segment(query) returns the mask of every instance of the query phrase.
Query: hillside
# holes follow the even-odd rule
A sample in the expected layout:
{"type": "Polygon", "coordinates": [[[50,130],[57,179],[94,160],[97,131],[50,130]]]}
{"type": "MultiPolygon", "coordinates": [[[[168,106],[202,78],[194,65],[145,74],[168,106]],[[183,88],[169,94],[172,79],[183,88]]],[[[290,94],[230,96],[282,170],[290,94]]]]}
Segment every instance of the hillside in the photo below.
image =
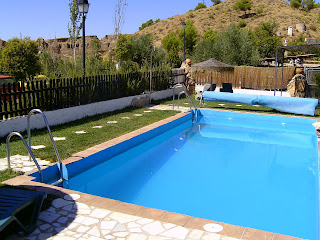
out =
{"type": "MultiPolygon", "coordinates": [[[[319,8],[311,10],[310,12],[291,8],[289,3],[284,0],[252,0],[253,6],[251,11],[246,12],[254,16],[244,19],[247,24],[246,28],[252,29],[259,25],[262,22],[273,20],[279,24],[279,34],[289,41],[292,37],[288,36],[288,27],[293,26],[293,37],[298,37],[300,34],[296,28],[296,24],[305,24],[306,30],[304,33],[306,37],[319,38],[320,23],[318,21],[319,8]]],[[[233,6],[237,0],[226,0],[217,5],[195,11],[190,11],[182,15],[177,15],[161,21],[138,32],[135,34],[142,34],[149,33],[153,35],[156,45],[160,45],[163,38],[165,36],[171,31],[176,31],[182,28],[181,23],[188,20],[192,20],[198,32],[202,34],[209,29],[217,31],[226,27],[233,22],[238,23],[244,13],[234,10],[233,6]]]]}
{"type": "MultiPolygon", "coordinates": [[[[253,29],[262,22],[273,20],[279,24],[279,34],[283,37],[283,41],[297,37],[301,34],[296,28],[296,24],[304,24],[307,30],[303,32],[306,37],[316,38],[320,39],[320,22],[318,22],[318,16],[320,8],[314,9],[309,12],[291,8],[289,3],[284,0],[252,0],[253,4],[252,10],[247,12],[251,16],[247,18],[241,18],[244,13],[233,9],[236,0],[226,0],[217,5],[195,11],[190,11],[182,15],[177,15],[161,21],[134,34],[143,34],[150,33],[153,37],[155,45],[160,46],[163,38],[171,31],[175,32],[182,28],[181,23],[188,20],[192,20],[198,32],[201,34],[210,29],[217,31],[225,28],[233,22],[238,22],[242,19],[246,22],[246,29],[253,29]],[[293,36],[288,36],[288,28],[291,25],[293,29],[293,36]]],[[[66,56],[72,56],[72,50],[70,47],[70,38],[49,39],[47,40],[40,38],[37,40],[41,49],[48,49],[58,54],[62,54],[66,56]]],[[[115,46],[116,42],[114,35],[107,35],[100,40],[103,57],[107,57],[115,46]]],[[[97,36],[86,36],[86,40],[87,52],[91,51],[90,42],[95,39],[98,40],[97,36]]],[[[77,46],[76,50],[77,54],[81,54],[82,50],[82,40],[80,36],[77,41],[77,46]]],[[[0,48],[2,48],[5,42],[0,39],[0,48]]]]}

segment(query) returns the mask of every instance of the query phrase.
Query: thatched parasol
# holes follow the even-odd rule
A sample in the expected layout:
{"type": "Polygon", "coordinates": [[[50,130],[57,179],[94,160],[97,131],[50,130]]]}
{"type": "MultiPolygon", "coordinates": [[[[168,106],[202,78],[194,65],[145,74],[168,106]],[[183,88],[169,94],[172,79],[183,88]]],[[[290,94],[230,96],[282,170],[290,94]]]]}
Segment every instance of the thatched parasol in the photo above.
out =
{"type": "Polygon", "coordinates": [[[192,71],[193,73],[198,72],[206,72],[215,71],[220,72],[227,71],[231,71],[235,68],[233,66],[219,61],[215,59],[212,58],[206,61],[195,64],[192,67],[192,71]]]}

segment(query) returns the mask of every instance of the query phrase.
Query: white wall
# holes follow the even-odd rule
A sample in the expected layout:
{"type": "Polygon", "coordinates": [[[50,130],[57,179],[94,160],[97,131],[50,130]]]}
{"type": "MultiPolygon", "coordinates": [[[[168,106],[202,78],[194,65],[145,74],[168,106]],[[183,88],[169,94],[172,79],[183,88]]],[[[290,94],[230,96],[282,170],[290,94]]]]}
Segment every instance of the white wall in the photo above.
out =
{"type": "MultiPolygon", "coordinates": [[[[47,118],[49,125],[52,126],[61,124],[81,119],[85,117],[104,113],[122,109],[131,106],[133,100],[138,100],[147,96],[150,97],[150,93],[141,95],[127,97],[100,102],[79,106],[62,109],[51,111],[44,112],[47,118]]],[[[24,117],[19,117],[2,121],[0,123],[0,137],[3,137],[14,131],[22,132],[26,131],[27,125],[27,116],[22,116],[24,117]]],[[[30,116],[30,125],[31,129],[40,129],[46,127],[43,118],[40,114],[30,116]]],[[[151,94],[151,100],[156,100],[168,98],[173,96],[173,90],[171,89],[165,90],[152,93],[151,94]]],[[[176,94],[183,90],[181,88],[176,88],[176,94]]]]}

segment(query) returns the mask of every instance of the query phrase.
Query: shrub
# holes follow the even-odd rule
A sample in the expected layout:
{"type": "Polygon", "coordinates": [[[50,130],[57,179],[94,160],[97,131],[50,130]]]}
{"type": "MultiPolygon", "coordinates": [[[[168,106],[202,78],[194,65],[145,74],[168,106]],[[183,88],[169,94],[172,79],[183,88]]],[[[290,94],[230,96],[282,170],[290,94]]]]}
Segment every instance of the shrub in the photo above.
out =
{"type": "Polygon", "coordinates": [[[238,26],[239,28],[243,28],[246,27],[247,23],[246,25],[246,21],[241,19],[240,21],[239,19],[238,26]]]}
{"type": "Polygon", "coordinates": [[[193,10],[198,10],[203,8],[207,8],[208,7],[204,4],[200,2],[201,3],[198,3],[197,7],[193,10]]]}
{"type": "Polygon", "coordinates": [[[189,18],[193,18],[194,16],[194,15],[193,11],[190,11],[188,15],[189,18]]]}
{"type": "Polygon", "coordinates": [[[255,10],[256,14],[262,14],[263,12],[263,8],[256,8],[255,10]]]}
{"type": "Polygon", "coordinates": [[[301,1],[302,0],[291,0],[290,3],[291,7],[296,8],[300,8],[302,6],[301,1]]]}
{"type": "Polygon", "coordinates": [[[316,25],[312,24],[310,27],[311,30],[316,31],[317,29],[316,25]]]}

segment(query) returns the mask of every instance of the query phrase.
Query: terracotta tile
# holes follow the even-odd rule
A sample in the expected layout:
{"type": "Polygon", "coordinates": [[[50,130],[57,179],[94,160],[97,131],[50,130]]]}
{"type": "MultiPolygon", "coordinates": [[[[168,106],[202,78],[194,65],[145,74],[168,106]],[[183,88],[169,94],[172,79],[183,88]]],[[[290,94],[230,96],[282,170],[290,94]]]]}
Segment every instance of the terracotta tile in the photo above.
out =
{"type": "Polygon", "coordinates": [[[72,155],[72,157],[76,157],[83,158],[88,156],[86,150],[79,152],[72,155]]]}
{"type": "Polygon", "coordinates": [[[263,240],[273,240],[273,236],[274,234],[270,232],[263,231],[249,228],[246,228],[243,235],[241,239],[250,240],[258,240],[256,239],[263,240]]]}
{"type": "Polygon", "coordinates": [[[72,156],[62,161],[64,165],[65,164],[66,165],[80,160],[84,158],[82,157],[72,156]]]}
{"type": "Polygon", "coordinates": [[[98,198],[97,196],[93,198],[91,203],[89,204],[91,205],[99,208],[103,208],[107,209],[112,210],[121,203],[120,201],[107,198],[99,197],[98,198]]]}
{"type": "Polygon", "coordinates": [[[77,202],[85,203],[85,204],[94,206],[96,205],[91,204],[99,197],[89,194],[82,193],[80,192],[75,192],[77,191],[73,192],[80,195],[80,199],[77,200],[77,202]]]}
{"type": "Polygon", "coordinates": [[[140,217],[153,219],[156,220],[160,220],[167,212],[162,210],[154,209],[150,208],[142,207],[139,212],[135,214],[135,215],[140,217]]]}
{"type": "Polygon", "coordinates": [[[13,186],[21,185],[23,183],[27,181],[30,181],[34,178],[29,176],[23,175],[20,176],[18,176],[7,180],[2,182],[4,184],[10,185],[13,186]]]}
{"type": "Polygon", "coordinates": [[[223,231],[219,232],[219,234],[224,235],[229,237],[238,238],[240,239],[242,236],[245,230],[245,228],[240,226],[233,225],[224,223],[216,223],[223,227],[223,231]]]}
{"type": "Polygon", "coordinates": [[[273,240],[302,240],[302,239],[290,236],[288,236],[280,234],[274,234],[274,236],[273,240]]]}
{"type": "Polygon", "coordinates": [[[197,229],[201,230],[205,230],[203,228],[204,225],[211,223],[220,224],[217,222],[205,219],[194,217],[193,216],[190,220],[190,221],[187,222],[184,227],[197,229]]]}
{"type": "Polygon", "coordinates": [[[114,211],[120,212],[128,214],[134,215],[140,211],[143,207],[143,206],[133,204],[122,202],[114,208],[114,211]]]}
{"type": "Polygon", "coordinates": [[[163,216],[160,220],[166,222],[175,224],[184,226],[191,218],[190,216],[179,214],[171,212],[169,212],[163,216]]]}

